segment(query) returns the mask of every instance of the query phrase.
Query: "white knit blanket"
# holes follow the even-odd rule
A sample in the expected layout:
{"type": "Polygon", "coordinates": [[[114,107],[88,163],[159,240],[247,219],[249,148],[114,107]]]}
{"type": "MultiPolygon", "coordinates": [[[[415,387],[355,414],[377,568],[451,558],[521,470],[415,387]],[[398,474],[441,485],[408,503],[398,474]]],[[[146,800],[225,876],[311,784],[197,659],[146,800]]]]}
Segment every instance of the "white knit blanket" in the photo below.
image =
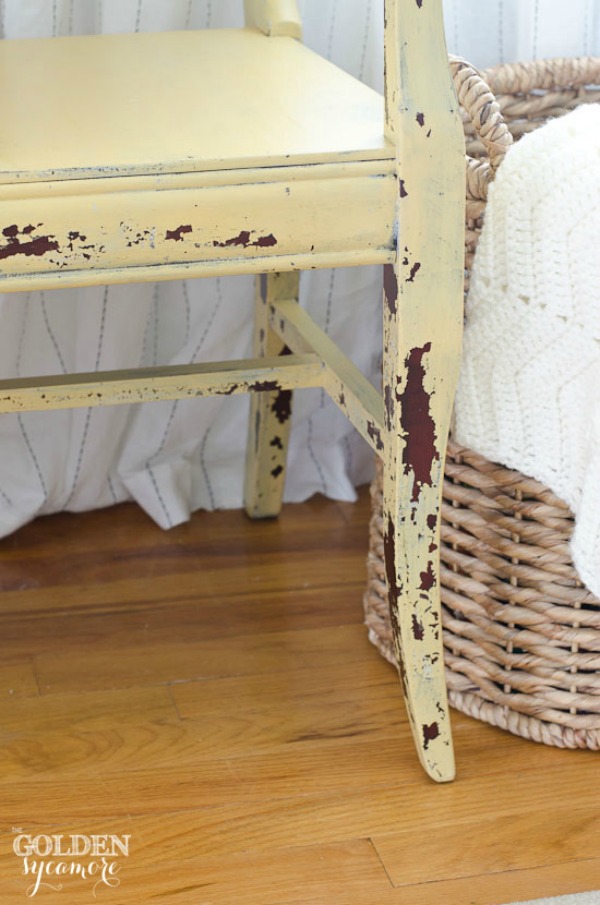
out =
{"type": "Polygon", "coordinates": [[[542,481],[569,505],[576,516],[571,554],[582,581],[600,597],[600,106],[589,105],[553,121],[517,142],[509,151],[491,188],[484,226],[477,251],[468,301],[463,363],[456,405],[456,439],[491,459],[542,481]]]}

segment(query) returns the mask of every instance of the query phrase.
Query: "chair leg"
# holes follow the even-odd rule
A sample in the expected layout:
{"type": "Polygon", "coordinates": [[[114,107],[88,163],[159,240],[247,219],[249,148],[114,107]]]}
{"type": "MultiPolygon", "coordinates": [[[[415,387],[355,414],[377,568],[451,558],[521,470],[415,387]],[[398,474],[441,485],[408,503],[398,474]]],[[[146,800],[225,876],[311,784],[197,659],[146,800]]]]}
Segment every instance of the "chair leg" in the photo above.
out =
{"type": "MultiPolygon", "coordinates": [[[[292,390],[264,391],[252,393],[247,446],[244,503],[247,514],[253,518],[276,517],[281,509],[285,478],[287,451],[290,427],[292,390]]],[[[275,301],[292,299],[297,302],[299,290],[299,272],[287,272],[263,275],[257,280],[256,291],[254,341],[254,353],[256,357],[273,356],[287,353],[284,344],[269,326],[269,304],[275,301]]]]}
{"type": "Polygon", "coordinates": [[[398,283],[407,276],[399,270],[403,265],[386,265],[385,272],[384,396],[386,425],[384,449],[384,556],[395,648],[408,714],[420,760],[429,776],[439,782],[453,780],[455,771],[444,671],[439,588],[439,512],[444,453],[452,395],[440,406],[439,384],[444,382],[445,357],[428,338],[431,334],[431,315],[424,306],[407,314],[398,297],[398,283]]]}

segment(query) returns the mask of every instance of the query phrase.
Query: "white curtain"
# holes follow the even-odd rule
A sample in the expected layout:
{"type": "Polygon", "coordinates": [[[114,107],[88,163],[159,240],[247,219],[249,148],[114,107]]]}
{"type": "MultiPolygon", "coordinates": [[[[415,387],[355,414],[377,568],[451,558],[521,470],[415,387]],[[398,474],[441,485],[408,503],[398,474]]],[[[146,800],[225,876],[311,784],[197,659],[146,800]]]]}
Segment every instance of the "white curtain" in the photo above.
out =
{"type": "MultiPolygon", "coordinates": [[[[133,498],[164,528],[186,520],[193,509],[241,506],[248,398],[237,397],[134,406],[2,416],[0,420],[0,534],[8,533],[36,515],[64,509],[83,510],[133,498]]],[[[244,357],[249,353],[253,279],[238,277],[165,283],[0,295],[0,375],[5,377],[244,357]]],[[[545,56],[600,53],[600,0],[444,0],[449,48],[479,65],[545,56]]],[[[72,34],[240,26],[243,0],[0,0],[0,31],[4,38],[72,34]]],[[[286,500],[298,501],[318,491],[336,499],[354,499],[354,485],[370,479],[372,453],[321,391],[300,391],[295,398],[286,500]]],[[[381,340],[381,278],[377,267],[304,273],[300,301],[372,379],[378,381],[381,340]]],[[[306,43],[380,91],[382,84],[382,0],[300,0],[306,43]]]]}

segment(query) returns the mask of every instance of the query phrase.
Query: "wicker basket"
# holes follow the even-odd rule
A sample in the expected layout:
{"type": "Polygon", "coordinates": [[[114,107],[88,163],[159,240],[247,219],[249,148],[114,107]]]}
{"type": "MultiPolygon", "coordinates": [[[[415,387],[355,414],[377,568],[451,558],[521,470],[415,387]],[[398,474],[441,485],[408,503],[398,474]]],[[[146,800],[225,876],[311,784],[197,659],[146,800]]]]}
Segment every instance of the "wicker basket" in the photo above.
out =
{"type": "MultiPolygon", "coordinates": [[[[600,749],[600,600],[581,585],[570,558],[569,541],[573,528],[572,514],[564,503],[540,483],[449,442],[443,493],[440,571],[446,671],[450,704],[458,710],[524,737],[560,747],[600,749]]],[[[467,139],[466,260],[467,281],[484,214],[488,186],[513,139],[582,103],[600,101],[600,60],[587,58],[501,66],[480,74],[463,61],[452,60],[455,84],[463,112],[467,139]]],[[[388,660],[394,662],[383,558],[381,466],[371,488],[373,506],[365,609],[370,638],[388,660]]]]}

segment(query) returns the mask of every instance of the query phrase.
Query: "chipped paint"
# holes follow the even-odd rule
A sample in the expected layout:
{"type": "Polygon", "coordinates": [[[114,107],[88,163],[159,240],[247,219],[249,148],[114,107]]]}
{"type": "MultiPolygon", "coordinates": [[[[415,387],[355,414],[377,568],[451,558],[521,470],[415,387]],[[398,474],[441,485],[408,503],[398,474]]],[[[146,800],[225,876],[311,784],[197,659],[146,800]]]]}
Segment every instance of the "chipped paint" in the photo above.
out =
{"type": "Polygon", "coordinates": [[[431,531],[436,530],[437,522],[437,514],[432,513],[427,516],[427,525],[431,531]]]}
{"type": "Polygon", "coordinates": [[[432,475],[433,461],[441,459],[436,446],[436,426],[430,410],[430,395],[424,388],[425,370],[422,359],[431,349],[431,342],[422,347],[413,348],[405,360],[407,371],[406,383],[403,391],[397,398],[401,406],[400,421],[405,441],[402,458],[407,476],[412,470],[414,476],[412,498],[412,502],[418,502],[421,489],[424,485],[432,486],[432,475]]]}
{"type": "Polygon", "coordinates": [[[291,416],[291,410],[292,392],[289,390],[281,390],[275,398],[271,407],[271,410],[276,417],[279,423],[283,424],[287,422],[291,416]]]}
{"type": "Polygon", "coordinates": [[[278,477],[283,473],[284,469],[282,465],[278,465],[273,469],[271,471],[271,475],[274,479],[278,477]]]}
{"type": "Polygon", "coordinates": [[[382,451],[383,449],[383,443],[380,429],[372,421],[368,421],[367,426],[367,434],[372,440],[377,450],[382,451]]]}
{"type": "Polygon", "coordinates": [[[213,240],[212,247],[219,247],[223,248],[228,247],[240,246],[245,248],[250,247],[258,247],[262,248],[276,246],[277,240],[273,234],[258,237],[258,239],[251,241],[252,232],[247,230],[242,230],[238,235],[224,241],[213,240]]]}
{"type": "Polygon", "coordinates": [[[35,226],[29,224],[20,231],[16,223],[6,227],[2,230],[2,235],[8,239],[8,243],[0,247],[0,259],[5,259],[16,255],[35,256],[41,256],[49,252],[60,250],[59,243],[55,241],[55,236],[38,236],[26,242],[22,242],[18,235],[29,236],[43,224],[40,223],[35,226]]]}
{"type": "Polygon", "coordinates": [[[395,413],[395,408],[394,397],[392,389],[389,385],[386,385],[384,389],[384,398],[385,420],[387,430],[391,430],[393,425],[395,413]]]}
{"type": "Polygon", "coordinates": [[[394,523],[390,515],[388,518],[388,524],[383,536],[384,550],[384,560],[390,617],[393,633],[397,664],[406,702],[410,701],[408,679],[404,662],[401,654],[402,642],[398,614],[398,602],[401,590],[398,584],[396,573],[396,532],[394,523]]]}
{"type": "Polygon", "coordinates": [[[405,187],[405,180],[400,178],[399,183],[399,195],[401,199],[404,198],[408,197],[408,193],[405,187]]]}
{"type": "Polygon", "coordinates": [[[425,118],[424,113],[420,112],[419,111],[416,115],[416,120],[420,127],[424,127],[425,123],[425,118]]]}
{"type": "Polygon", "coordinates": [[[398,633],[399,631],[397,620],[397,607],[400,591],[398,584],[396,570],[396,528],[391,516],[392,515],[388,515],[388,520],[383,539],[384,547],[384,560],[389,602],[391,614],[393,611],[392,620],[398,633]]]}
{"type": "Polygon", "coordinates": [[[428,725],[424,723],[422,727],[423,733],[423,739],[424,749],[427,750],[428,748],[429,742],[434,740],[438,738],[440,734],[439,726],[437,722],[434,722],[428,725]]]}
{"type": "Polygon", "coordinates": [[[414,278],[421,267],[421,262],[415,262],[411,267],[409,276],[406,280],[407,283],[414,282],[414,278]]]}
{"type": "Polygon", "coordinates": [[[262,381],[257,381],[249,385],[249,390],[257,392],[270,392],[277,391],[281,389],[279,383],[275,380],[266,380],[262,381]]]}
{"type": "Polygon", "coordinates": [[[422,624],[414,613],[412,616],[412,631],[414,639],[419,641],[423,640],[424,636],[424,628],[422,624]]]}
{"type": "Polygon", "coordinates": [[[186,225],[181,225],[175,229],[171,230],[167,230],[165,236],[165,240],[183,241],[183,234],[192,233],[192,227],[190,223],[186,225]]]}
{"type": "Polygon", "coordinates": [[[419,588],[424,591],[430,591],[434,587],[435,583],[434,565],[432,561],[429,560],[426,571],[420,572],[420,583],[419,588]]]}
{"type": "Polygon", "coordinates": [[[385,300],[391,314],[395,315],[397,311],[398,287],[398,283],[395,271],[394,265],[390,264],[384,265],[384,275],[383,279],[385,300]]]}
{"type": "Polygon", "coordinates": [[[278,436],[274,436],[271,440],[269,445],[275,448],[283,451],[284,447],[281,438],[278,436]]]}

